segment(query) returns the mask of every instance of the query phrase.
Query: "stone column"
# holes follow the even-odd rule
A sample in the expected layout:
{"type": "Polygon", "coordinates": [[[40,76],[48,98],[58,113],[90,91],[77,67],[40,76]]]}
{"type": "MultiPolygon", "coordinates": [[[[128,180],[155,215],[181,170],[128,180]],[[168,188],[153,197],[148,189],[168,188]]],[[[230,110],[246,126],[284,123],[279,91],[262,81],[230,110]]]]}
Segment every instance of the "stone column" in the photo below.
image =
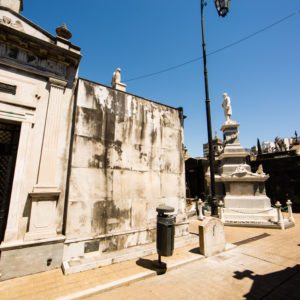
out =
{"type": "Polygon", "coordinates": [[[37,184],[34,190],[47,190],[57,192],[56,174],[57,151],[61,114],[61,109],[66,82],[59,80],[50,78],[49,80],[50,90],[45,126],[43,142],[38,177],[37,184]]]}
{"type": "Polygon", "coordinates": [[[58,155],[58,142],[60,130],[61,109],[66,83],[65,81],[49,78],[50,91],[46,116],[44,133],[41,154],[37,183],[33,188],[33,192],[29,194],[31,201],[31,209],[29,229],[25,236],[24,240],[35,240],[53,238],[57,236],[56,229],[56,207],[60,195],[60,191],[56,179],[56,170],[58,155]]]}

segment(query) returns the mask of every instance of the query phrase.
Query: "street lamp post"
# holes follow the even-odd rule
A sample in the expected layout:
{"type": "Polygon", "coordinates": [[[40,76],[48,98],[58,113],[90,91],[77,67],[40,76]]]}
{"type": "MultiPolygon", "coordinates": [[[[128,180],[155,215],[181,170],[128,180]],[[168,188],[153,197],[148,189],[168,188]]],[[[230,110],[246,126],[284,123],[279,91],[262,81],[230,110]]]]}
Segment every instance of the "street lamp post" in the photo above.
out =
{"type": "MultiPolygon", "coordinates": [[[[214,155],[212,137],[211,119],[210,104],[209,94],[208,79],[207,65],[206,50],[205,38],[204,23],[204,8],[206,4],[204,0],[201,0],[201,19],[202,39],[203,61],[204,69],[205,91],[205,95],[207,126],[208,137],[209,151],[210,178],[211,194],[210,202],[212,215],[217,215],[217,204],[215,188],[215,184],[214,161],[214,155]]],[[[230,0],[215,0],[215,5],[218,12],[219,16],[225,17],[229,10],[230,0]]]]}

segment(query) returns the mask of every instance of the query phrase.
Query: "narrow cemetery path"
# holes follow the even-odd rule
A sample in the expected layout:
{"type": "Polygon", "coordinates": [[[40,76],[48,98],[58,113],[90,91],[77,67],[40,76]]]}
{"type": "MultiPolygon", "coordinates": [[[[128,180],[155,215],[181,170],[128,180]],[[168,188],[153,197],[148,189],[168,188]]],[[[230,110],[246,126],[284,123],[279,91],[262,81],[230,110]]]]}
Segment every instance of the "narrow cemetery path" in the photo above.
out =
{"type": "MultiPolygon", "coordinates": [[[[80,292],[84,295],[81,299],[164,299],[230,299],[299,299],[300,291],[300,274],[298,265],[300,264],[300,225],[285,231],[277,230],[269,230],[258,228],[247,228],[229,227],[225,228],[227,242],[234,243],[238,247],[213,257],[205,259],[197,253],[198,242],[176,249],[172,257],[162,259],[170,266],[178,266],[174,269],[169,270],[163,275],[157,276],[150,263],[157,259],[157,255],[152,255],[136,260],[127,261],[88,271],[64,276],[60,269],[0,282],[0,300],[13,299],[31,300],[40,299],[79,299],[74,297],[80,292]],[[116,288],[100,294],[91,295],[86,291],[94,291],[98,288],[105,285],[112,286],[119,282],[127,282],[129,277],[142,278],[145,272],[148,278],[116,288]]],[[[296,224],[300,223],[300,214],[295,214],[296,224]]]]}
{"type": "MultiPolygon", "coordinates": [[[[237,248],[207,259],[200,260],[170,271],[163,275],[150,278],[97,295],[91,296],[85,299],[152,299],[190,299],[272,299],[299,299],[300,291],[300,225],[285,231],[274,230],[243,228],[226,228],[227,239],[239,245],[237,248]]],[[[300,215],[296,215],[296,223],[300,223],[300,215]]]]}

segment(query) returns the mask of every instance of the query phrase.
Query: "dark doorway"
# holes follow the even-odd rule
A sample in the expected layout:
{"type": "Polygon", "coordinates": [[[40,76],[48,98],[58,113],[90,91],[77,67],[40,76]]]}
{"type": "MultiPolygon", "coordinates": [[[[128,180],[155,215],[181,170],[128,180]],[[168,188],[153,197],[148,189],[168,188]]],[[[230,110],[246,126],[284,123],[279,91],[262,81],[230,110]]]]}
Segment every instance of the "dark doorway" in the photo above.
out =
{"type": "Polygon", "coordinates": [[[17,124],[4,123],[0,121],[0,243],[3,241],[7,220],[13,180],[19,140],[21,126],[17,124]]]}
{"type": "Polygon", "coordinates": [[[203,200],[204,200],[202,195],[206,193],[205,176],[205,172],[207,171],[208,165],[208,160],[204,158],[190,158],[185,161],[186,188],[186,198],[193,198],[197,197],[202,199],[203,200]]]}

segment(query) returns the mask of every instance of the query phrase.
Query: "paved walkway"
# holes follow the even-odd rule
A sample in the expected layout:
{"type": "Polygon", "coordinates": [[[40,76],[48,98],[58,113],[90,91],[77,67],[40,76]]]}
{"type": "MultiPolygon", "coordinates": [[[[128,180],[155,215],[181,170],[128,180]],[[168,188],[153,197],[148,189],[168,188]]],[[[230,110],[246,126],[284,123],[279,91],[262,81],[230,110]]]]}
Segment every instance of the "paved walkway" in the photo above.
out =
{"type": "MultiPolygon", "coordinates": [[[[129,261],[85,272],[64,276],[60,270],[56,270],[1,282],[0,283],[0,299],[77,299],[81,295],[83,299],[186,299],[299,299],[300,292],[300,275],[298,265],[300,261],[300,225],[285,231],[248,228],[226,227],[226,237],[228,242],[235,243],[240,246],[217,256],[205,259],[195,251],[196,244],[177,249],[172,257],[164,259],[169,269],[166,274],[157,276],[151,265],[152,261],[156,259],[155,255],[149,256],[142,259],[129,261]],[[117,284],[123,285],[127,278],[136,279],[146,278],[127,285],[97,294],[103,287],[109,288],[117,284]],[[97,293],[90,297],[85,291],[97,293]]],[[[300,223],[300,215],[296,215],[296,223],[300,223]]]]}

